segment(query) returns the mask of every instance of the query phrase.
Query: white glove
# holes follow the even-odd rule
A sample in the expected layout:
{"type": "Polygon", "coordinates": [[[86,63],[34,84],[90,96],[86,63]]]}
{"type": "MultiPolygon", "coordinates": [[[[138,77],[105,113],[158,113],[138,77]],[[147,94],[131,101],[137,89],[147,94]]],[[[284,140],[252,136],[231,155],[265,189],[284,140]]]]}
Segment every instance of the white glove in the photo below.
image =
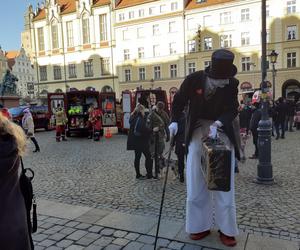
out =
{"type": "Polygon", "coordinates": [[[154,127],[153,130],[153,132],[158,132],[159,131],[159,127],[154,127]]]}
{"type": "Polygon", "coordinates": [[[178,123],[177,122],[173,122],[169,125],[170,137],[176,136],[175,135],[177,134],[178,128],[178,123]]]}

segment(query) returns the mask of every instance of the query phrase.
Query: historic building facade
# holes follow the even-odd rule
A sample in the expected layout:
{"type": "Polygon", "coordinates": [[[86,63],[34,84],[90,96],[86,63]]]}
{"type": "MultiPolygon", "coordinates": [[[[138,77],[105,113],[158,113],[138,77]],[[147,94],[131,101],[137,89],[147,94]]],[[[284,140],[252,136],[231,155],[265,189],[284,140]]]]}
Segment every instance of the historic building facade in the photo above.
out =
{"type": "Polygon", "coordinates": [[[17,89],[17,93],[20,97],[24,97],[23,98],[28,96],[32,98],[36,97],[37,91],[37,87],[35,79],[35,72],[31,64],[30,58],[26,55],[24,48],[21,48],[20,51],[10,51],[6,52],[6,56],[8,64],[9,69],[10,69],[12,74],[16,76],[18,79],[17,83],[16,81],[17,89]]]}
{"type": "MultiPolygon", "coordinates": [[[[160,87],[169,92],[179,87],[185,76],[197,70],[203,69],[209,65],[212,52],[217,49],[224,48],[232,50],[236,56],[235,63],[239,69],[237,77],[243,86],[254,89],[259,88],[261,80],[261,1],[257,0],[126,0],[105,1],[96,0],[54,0],[46,1],[46,5],[34,14],[31,10],[31,28],[39,71],[40,86],[47,86],[49,92],[59,89],[64,90],[69,86],[81,89],[87,86],[96,86],[100,90],[103,85],[108,85],[118,91],[139,87],[148,88],[160,87]],[[92,77],[86,76],[91,64],[88,63],[91,58],[94,69],[92,77]],[[79,76],[76,80],[69,77],[74,68],[74,64],[79,76]],[[109,64],[110,73],[106,75],[103,70],[109,64]],[[101,17],[102,13],[106,15],[105,22],[101,17]],[[61,73],[61,79],[57,78],[61,73]]],[[[300,91],[299,30],[300,22],[300,0],[268,0],[266,12],[267,18],[267,55],[274,49],[278,54],[276,66],[276,77],[275,92],[276,98],[282,95],[291,96],[300,91]]],[[[267,80],[272,82],[272,64],[268,63],[268,71],[267,80]]]]}
{"type": "Polygon", "coordinates": [[[2,49],[0,45],[0,81],[2,84],[2,80],[5,74],[7,69],[8,69],[7,60],[6,56],[5,58],[5,53],[2,49]]]}

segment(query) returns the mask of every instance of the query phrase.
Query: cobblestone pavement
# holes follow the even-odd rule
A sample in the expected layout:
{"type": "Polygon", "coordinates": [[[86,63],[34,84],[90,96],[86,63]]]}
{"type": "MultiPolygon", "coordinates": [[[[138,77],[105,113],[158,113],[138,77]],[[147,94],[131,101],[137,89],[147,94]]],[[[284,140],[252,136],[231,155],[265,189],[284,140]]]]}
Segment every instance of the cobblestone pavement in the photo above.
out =
{"type": "MultiPolygon", "coordinates": [[[[116,135],[109,139],[96,142],[83,138],[71,138],[66,142],[55,143],[55,132],[40,132],[35,134],[41,146],[41,153],[36,154],[30,153],[25,158],[25,165],[33,168],[36,174],[34,182],[34,186],[37,197],[72,204],[120,211],[133,214],[150,215],[158,215],[162,188],[162,181],[149,180],[139,181],[135,179],[133,164],[133,152],[126,151],[126,135],[116,135]]],[[[236,196],[238,223],[241,231],[300,242],[300,183],[299,179],[300,167],[300,132],[286,133],[286,139],[272,140],[272,156],[273,170],[276,184],[271,186],[259,185],[254,182],[256,175],[257,161],[248,159],[245,164],[240,164],[240,172],[236,177],[236,196]]],[[[168,184],[163,213],[163,217],[183,222],[185,214],[185,185],[171,180],[168,184]]],[[[253,151],[253,146],[250,139],[247,148],[248,157],[253,151]]],[[[140,169],[145,173],[143,162],[140,169]]]]}

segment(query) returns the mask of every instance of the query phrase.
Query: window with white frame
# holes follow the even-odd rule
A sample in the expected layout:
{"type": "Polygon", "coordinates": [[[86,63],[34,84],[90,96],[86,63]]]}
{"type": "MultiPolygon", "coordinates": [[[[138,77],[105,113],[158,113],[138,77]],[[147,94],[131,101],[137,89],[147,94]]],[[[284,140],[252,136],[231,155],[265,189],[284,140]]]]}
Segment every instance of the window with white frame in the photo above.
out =
{"type": "Polygon", "coordinates": [[[212,48],[212,38],[210,37],[205,37],[204,40],[204,50],[212,50],[213,46],[212,48]]]}
{"type": "Polygon", "coordinates": [[[291,68],[296,67],[296,52],[289,52],[291,53],[287,53],[287,68],[291,68]]]}
{"type": "Polygon", "coordinates": [[[230,34],[224,34],[220,36],[220,42],[221,48],[227,48],[232,47],[232,35],[230,34]]]}
{"type": "Polygon", "coordinates": [[[241,45],[244,46],[249,45],[250,43],[250,33],[248,32],[242,32],[241,35],[241,45]]]}
{"type": "Polygon", "coordinates": [[[106,75],[110,74],[110,58],[108,57],[106,58],[102,58],[101,61],[101,67],[102,75],[106,75]]]}
{"type": "Polygon", "coordinates": [[[53,23],[51,26],[52,40],[52,49],[57,49],[59,47],[58,42],[58,28],[57,24],[53,23]]]}
{"type": "Polygon", "coordinates": [[[137,30],[137,38],[143,38],[144,36],[144,27],[138,27],[137,30]]]}
{"type": "Polygon", "coordinates": [[[155,7],[150,7],[149,10],[149,15],[154,15],[155,13],[155,9],[156,11],[155,7]]]}
{"type": "Polygon", "coordinates": [[[160,55],[159,46],[160,45],[153,45],[153,57],[156,57],[160,55]]]}
{"type": "Polygon", "coordinates": [[[107,41],[107,14],[101,14],[99,17],[100,34],[100,41],[107,41]]]}
{"type": "Polygon", "coordinates": [[[297,38],[297,26],[295,25],[290,25],[292,26],[288,26],[287,29],[287,40],[296,40],[297,38]]]}
{"type": "Polygon", "coordinates": [[[162,79],[161,78],[161,67],[159,66],[154,66],[154,80],[162,79]]]}
{"type": "Polygon", "coordinates": [[[128,29],[124,29],[122,32],[123,41],[124,40],[129,40],[129,30],[128,29]]]}
{"type": "Polygon", "coordinates": [[[166,8],[167,9],[165,4],[161,5],[160,6],[160,13],[162,13],[166,12],[166,8]]]}
{"type": "Polygon", "coordinates": [[[144,47],[139,47],[138,50],[138,58],[140,59],[144,58],[144,47]]]}
{"type": "Polygon", "coordinates": [[[213,22],[212,21],[212,16],[211,15],[207,15],[203,17],[203,26],[206,27],[212,26],[213,22]]]}
{"type": "Polygon", "coordinates": [[[250,57],[242,57],[241,60],[242,66],[242,70],[243,72],[248,71],[250,71],[250,67],[251,63],[250,61],[250,57]]]}
{"type": "Polygon", "coordinates": [[[291,1],[287,1],[287,14],[291,14],[296,12],[296,0],[289,0],[291,1]]]}
{"type": "Polygon", "coordinates": [[[196,41],[194,40],[189,40],[188,43],[188,51],[189,53],[196,52],[196,41]]]}
{"type": "Polygon", "coordinates": [[[176,30],[176,22],[175,21],[171,21],[170,23],[169,21],[169,33],[175,32],[176,30]]]}
{"type": "Polygon", "coordinates": [[[133,19],[134,17],[134,11],[129,11],[129,19],[133,19]]]}
{"type": "Polygon", "coordinates": [[[67,33],[67,46],[69,47],[73,47],[74,45],[73,30],[73,23],[72,21],[68,21],[67,23],[66,21],[67,33]]]}
{"type": "Polygon", "coordinates": [[[188,19],[187,20],[187,28],[188,30],[192,30],[196,29],[197,26],[196,25],[194,18],[190,18],[188,19]]]}
{"type": "Polygon", "coordinates": [[[76,64],[69,64],[68,67],[69,74],[69,78],[76,78],[77,77],[76,72],[76,64]]]}
{"type": "Polygon", "coordinates": [[[172,78],[176,78],[177,76],[177,64],[173,64],[171,65],[170,66],[170,77],[172,78]]]}
{"type": "Polygon", "coordinates": [[[129,49],[124,49],[123,52],[124,56],[124,60],[129,60],[130,58],[130,53],[129,49]]]}
{"type": "Polygon", "coordinates": [[[59,66],[53,66],[53,70],[54,80],[60,80],[62,78],[61,71],[61,67],[59,66]]]}
{"type": "Polygon", "coordinates": [[[89,20],[88,16],[83,16],[82,21],[82,32],[83,40],[83,44],[88,44],[90,41],[90,37],[89,24],[89,20]]]}
{"type": "Polygon", "coordinates": [[[119,16],[119,21],[124,21],[125,20],[125,16],[124,13],[120,13],[119,16]]]}
{"type": "Polygon", "coordinates": [[[40,81],[47,81],[47,66],[39,66],[40,77],[40,81]]]}
{"type": "Polygon", "coordinates": [[[222,12],[224,13],[220,13],[220,24],[230,24],[231,22],[231,12],[222,12]]]}
{"type": "Polygon", "coordinates": [[[159,35],[159,24],[155,24],[154,26],[153,24],[153,36],[159,35]]]}
{"type": "Polygon", "coordinates": [[[140,9],[138,10],[139,16],[139,17],[143,17],[144,15],[144,9],[140,9]]]}
{"type": "Polygon", "coordinates": [[[125,81],[127,82],[131,81],[131,70],[129,69],[125,69],[125,81]]]}
{"type": "Polygon", "coordinates": [[[143,67],[141,68],[139,68],[139,80],[145,80],[145,68],[143,67]]]}
{"type": "Polygon", "coordinates": [[[196,63],[195,62],[192,62],[188,63],[188,74],[191,74],[195,72],[196,70],[196,63]]]}
{"type": "Polygon", "coordinates": [[[241,22],[249,21],[250,19],[250,9],[248,8],[244,9],[242,9],[241,12],[241,22]]]}
{"type": "Polygon", "coordinates": [[[91,59],[87,61],[84,61],[84,73],[85,77],[92,77],[93,75],[93,60],[91,59]]]}
{"type": "Polygon", "coordinates": [[[211,62],[212,61],[204,61],[204,68],[208,68],[206,67],[210,66],[211,62]]]}
{"type": "Polygon", "coordinates": [[[171,5],[171,11],[174,11],[178,9],[178,3],[176,2],[172,2],[171,5]]]}
{"type": "Polygon", "coordinates": [[[41,51],[45,50],[44,35],[44,31],[43,27],[41,27],[37,29],[38,39],[38,45],[39,51],[41,51]]]}
{"type": "Polygon", "coordinates": [[[169,44],[169,53],[170,55],[175,54],[176,54],[176,43],[174,42],[170,43],[169,44]]]}

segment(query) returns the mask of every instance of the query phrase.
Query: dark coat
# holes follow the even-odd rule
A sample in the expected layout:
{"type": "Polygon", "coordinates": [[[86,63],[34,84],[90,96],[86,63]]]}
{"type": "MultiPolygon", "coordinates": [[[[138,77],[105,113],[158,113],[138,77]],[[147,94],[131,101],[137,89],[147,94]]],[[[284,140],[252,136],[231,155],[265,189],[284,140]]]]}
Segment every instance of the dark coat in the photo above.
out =
{"type": "Polygon", "coordinates": [[[257,133],[258,126],[260,119],[261,121],[262,112],[261,114],[261,109],[257,108],[256,108],[252,114],[250,122],[250,129],[252,132],[253,133],[257,133]]]}
{"type": "Polygon", "coordinates": [[[246,106],[239,112],[239,114],[240,128],[247,128],[245,129],[249,130],[249,126],[251,118],[252,112],[251,108],[250,108],[246,106]]]}
{"type": "Polygon", "coordinates": [[[288,107],[286,103],[278,103],[275,107],[275,111],[277,115],[276,116],[275,123],[277,123],[284,122],[286,118],[288,111],[288,107]]]}
{"type": "Polygon", "coordinates": [[[0,248],[7,250],[31,250],[27,226],[26,210],[23,196],[20,189],[19,180],[19,160],[17,154],[17,147],[12,136],[4,135],[0,135],[0,248]]]}
{"type": "Polygon", "coordinates": [[[127,141],[127,150],[142,150],[146,148],[149,148],[149,141],[150,135],[152,131],[146,126],[146,117],[144,117],[140,114],[136,115],[134,115],[130,117],[129,124],[130,122],[130,127],[128,136],[127,141]],[[138,118],[139,117],[141,118],[141,122],[140,126],[141,130],[141,136],[138,136],[134,135],[134,128],[138,118]]]}
{"type": "Polygon", "coordinates": [[[205,86],[206,74],[202,71],[198,71],[186,77],[179,90],[174,97],[174,100],[172,106],[172,121],[177,122],[179,121],[181,113],[186,105],[188,105],[187,120],[185,130],[185,136],[186,146],[188,146],[195,128],[196,120],[201,119],[218,120],[222,122],[223,126],[222,128],[235,147],[236,156],[239,160],[239,152],[234,134],[233,126],[232,123],[238,112],[239,103],[237,98],[239,81],[235,78],[230,78],[229,84],[222,88],[218,88],[213,96],[208,100],[205,99],[205,86]]]}
{"type": "Polygon", "coordinates": [[[178,122],[178,129],[177,133],[174,138],[175,144],[175,153],[178,154],[181,152],[179,151],[183,149],[184,152],[183,145],[184,143],[185,145],[185,126],[186,118],[184,113],[182,113],[182,115],[178,122]]]}

